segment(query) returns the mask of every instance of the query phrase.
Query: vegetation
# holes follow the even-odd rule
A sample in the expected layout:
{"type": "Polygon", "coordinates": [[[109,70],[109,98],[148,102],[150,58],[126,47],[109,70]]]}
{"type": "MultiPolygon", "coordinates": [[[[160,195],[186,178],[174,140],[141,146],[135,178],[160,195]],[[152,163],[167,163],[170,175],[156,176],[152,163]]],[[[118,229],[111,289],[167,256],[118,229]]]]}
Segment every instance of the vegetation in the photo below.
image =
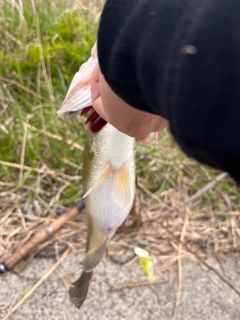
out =
{"type": "MultiPolygon", "coordinates": [[[[12,164],[1,164],[1,178],[3,190],[10,188],[12,183],[19,188],[18,193],[25,186],[31,186],[32,190],[28,193],[27,198],[35,197],[37,188],[40,198],[43,191],[44,201],[48,202],[47,197],[52,195],[54,189],[58,189],[60,181],[58,176],[52,175],[48,182],[42,177],[46,170],[34,172],[35,168],[39,169],[45,167],[72,176],[78,175],[81,164],[85,133],[83,126],[76,121],[66,122],[56,116],[56,112],[60,107],[74,74],[89,55],[92,46],[96,39],[99,7],[94,5],[74,4],[69,5],[69,1],[33,1],[27,0],[23,2],[19,1],[1,1],[1,12],[5,12],[0,18],[0,87],[1,121],[0,132],[1,146],[0,157],[2,161],[10,162],[12,164]],[[16,169],[10,165],[20,164],[16,169]],[[22,166],[27,166],[33,169],[27,170],[22,166]]],[[[80,180],[76,178],[66,189],[60,202],[73,203],[80,195],[81,191],[80,180]]]]}

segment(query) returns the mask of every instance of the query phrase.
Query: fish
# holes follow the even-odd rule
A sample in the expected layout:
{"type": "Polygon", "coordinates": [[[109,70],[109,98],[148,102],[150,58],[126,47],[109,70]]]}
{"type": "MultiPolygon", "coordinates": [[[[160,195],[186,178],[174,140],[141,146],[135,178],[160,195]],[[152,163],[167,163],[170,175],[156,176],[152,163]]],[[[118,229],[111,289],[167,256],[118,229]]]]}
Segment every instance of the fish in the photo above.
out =
{"type": "Polygon", "coordinates": [[[135,139],[119,131],[100,117],[92,107],[90,82],[93,69],[98,64],[97,51],[97,47],[95,43],[90,58],[80,68],[73,79],[61,108],[58,112],[59,116],[65,118],[71,118],[79,114],[88,116],[86,123],[88,127],[83,159],[83,196],[87,213],[88,227],[86,252],[83,264],[83,270],[81,276],[72,285],[70,289],[70,298],[77,308],[81,307],[87,295],[94,268],[97,266],[103,257],[110,240],[117,229],[126,219],[133,205],[135,194],[135,139]]]}

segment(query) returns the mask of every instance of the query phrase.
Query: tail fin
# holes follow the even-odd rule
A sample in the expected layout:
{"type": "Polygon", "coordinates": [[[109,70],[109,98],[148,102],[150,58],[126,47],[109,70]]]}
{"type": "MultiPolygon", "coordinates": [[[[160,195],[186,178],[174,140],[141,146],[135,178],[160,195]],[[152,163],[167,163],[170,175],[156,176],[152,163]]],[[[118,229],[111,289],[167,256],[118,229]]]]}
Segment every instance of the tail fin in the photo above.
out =
{"type": "Polygon", "coordinates": [[[90,81],[92,72],[94,68],[98,63],[97,52],[97,48],[96,43],[92,50],[91,58],[81,66],[79,71],[75,75],[71,83],[68,91],[64,101],[61,108],[57,113],[59,117],[65,118],[69,118],[75,116],[80,113],[83,108],[87,107],[92,105],[91,94],[90,81]]]}
{"type": "Polygon", "coordinates": [[[69,291],[71,301],[72,301],[77,308],[80,308],[82,305],[87,295],[90,281],[92,277],[93,272],[91,271],[89,272],[83,271],[82,274],[79,279],[72,284],[72,286],[69,291]]]}

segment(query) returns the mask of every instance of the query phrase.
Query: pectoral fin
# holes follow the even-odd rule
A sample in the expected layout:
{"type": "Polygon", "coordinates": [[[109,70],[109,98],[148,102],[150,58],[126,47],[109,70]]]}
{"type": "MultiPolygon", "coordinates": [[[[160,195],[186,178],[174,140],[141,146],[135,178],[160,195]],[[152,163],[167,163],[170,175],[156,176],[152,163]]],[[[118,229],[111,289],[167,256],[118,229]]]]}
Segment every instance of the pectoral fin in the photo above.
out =
{"type": "Polygon", "coordinates": [[[131,185],[129,169],[125,166],[124,166],[119,169],[113,169],[109,164],[105,169],[99,180],[97,184],[99,184],[109,177],[111,173],[112,175],[112,193],[111,195],[116,202],[120,207],[124,207],[129,205],[129,204],[132,200],[132,196],[130,186],[131,185]]]}
{"type": "Polygon", "coordinates": [[[112,190],[112,196],[116,202],[120,207],[124,207],[128,206],[132,199],[132,196],[130,186],[131,182],[130,179],[130,175],[129,171],[127,167],[123,166],[123,167],[119,169],[114,171],[113,177],[112,190]]]}
{"type": "Polygon", "coordinates": [[[112,190],[111,195],[116,202],[120,207],[125,207],[129,205],[133,198],[130,187],[131,184],[130,177],[129,169],[128,168],[124,166],[119,169],[114,169],[110,166],[112,165],[107,165],[102,173],[99,178],[93,186],[89,188],[82,198],[84,198],[89,195],[92,190],[112,175],[112,190]]]}
{"type": "Polygon", "coordinates": [[[98,186],[101,182],[102,182],[108,178],[113,171],[112,167],[109,165],[107,165],[99,179],[97,183],[98,186]]]}
{"type": "MultiPolygon", "coordinates": [[[[112,172],[112,169],[110,165],[107,165],[104,170],[95,183],[96,184],[94,184],[86,191],[82,197],[82,199],[86,198],[92,191],[92,190],[100,184],[109,177],[112,172]]],[[[89,166],[89,171],[91,168],[91,166],[89,166]]]]}

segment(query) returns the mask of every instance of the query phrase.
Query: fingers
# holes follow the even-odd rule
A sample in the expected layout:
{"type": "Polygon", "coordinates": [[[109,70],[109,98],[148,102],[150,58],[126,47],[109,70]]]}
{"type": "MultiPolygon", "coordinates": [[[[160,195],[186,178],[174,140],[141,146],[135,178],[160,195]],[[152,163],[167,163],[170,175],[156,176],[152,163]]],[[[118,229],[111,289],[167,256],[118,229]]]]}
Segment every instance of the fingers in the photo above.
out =
{"type": "Polygon", "coordinates": [[[105,112],[102,101],[102,99],[100,91],[100,77],[102,77],[99,65],[97,64],[93,71],[91,79],[91,93],[92,103],[95,110],[103,119],[107,121],[106,119],[105,112]]]}
{"type": "Polygon", "coordinates": [[[150,133],[159,131],[168,126],[168,121],[160,116],[136,109],[129,105],[114,93],[105,80],[102,74],[98,65],[94,69],[91,80],[91,90],[92,100],[93,106],[96,112],[105,120],[111,124],[115,127],[120,131],[130,136],[141,139],[145,137],[150,133]]]}
{"type": "Polygon", "coordinates": [[[100,95],[99,81],[99,77],[100,69],[98,64],[97,64],[94,69],[92,73],[91,80],[91,93],[92,101],[95,101],[100,95]]]}

